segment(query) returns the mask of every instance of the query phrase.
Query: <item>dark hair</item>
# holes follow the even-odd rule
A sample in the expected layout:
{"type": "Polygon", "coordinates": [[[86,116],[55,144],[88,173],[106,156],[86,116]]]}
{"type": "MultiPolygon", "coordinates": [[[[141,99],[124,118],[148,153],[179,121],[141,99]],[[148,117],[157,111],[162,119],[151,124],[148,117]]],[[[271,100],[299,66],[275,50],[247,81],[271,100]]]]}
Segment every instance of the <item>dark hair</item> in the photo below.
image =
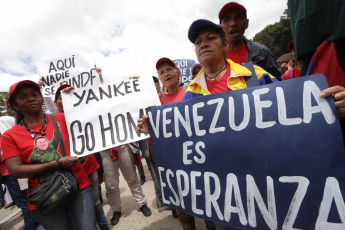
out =
{"type": "Polygon", "coordinates": [[[30,84],[20,84],[22,85],[18,85],[13,93],[9,96],[8,100],[8,104],[10,104],[10,107],[14,110],[15,114],[15,120],[16,124],[22,123],[20,122],[24,119],[24,115],[20,112],[22,111],[17,110],[14,106],[16,99],[18,90],[24,87],[30,87],[34,89],[39,93],[40,97],[44,98],[43,97],[40,90],[39,90],[32,85],[30,84]]]}
{"type": "Polygon", "coordinates": [[[159,81],[157,77],[153,76],[152,75],[154,83],[159,83],[159,81]]]}
{"type": "Polygon", "coordinates": [[[34,142],[35,146],[37,144],[37,140],[42,139],[46,139],[48,142],[48,139],[44,136],[39,136],[41,137],[37,137],[34,142]]]}
{"type": "Polygon", "coordinates": [[[61,91],[60,89],[57,93],[56,91],[55,100],[53,101],[57,101],[58,100],[60,95],[61,95],[61,91]]]}

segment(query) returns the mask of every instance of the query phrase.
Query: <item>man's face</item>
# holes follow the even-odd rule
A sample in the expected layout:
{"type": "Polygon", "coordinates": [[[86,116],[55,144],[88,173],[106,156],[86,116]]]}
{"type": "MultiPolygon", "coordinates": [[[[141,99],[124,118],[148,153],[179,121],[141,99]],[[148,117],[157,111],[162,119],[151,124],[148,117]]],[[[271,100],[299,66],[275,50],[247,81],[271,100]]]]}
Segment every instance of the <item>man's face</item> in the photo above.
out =
{"type": "Polygon", "coordinates": [[[47,139],[45,138],[41,138],[36,141],[36,145],[37,149],[41,150],[42,151],[46,151],[48,148],[48,144],[49,144],[47,139]]]}
{"type": "Polygon", "coordinates": [[[248,27],[248,23],[249,21],[246,17],[244,13],[242,11],[235,9],[231,9],[233,10],[228,11],[222,19],[221,21],[221,25],[223,26],[226,31],[229,43],[238,41],[242,39],[245,31],[248,27]]]}

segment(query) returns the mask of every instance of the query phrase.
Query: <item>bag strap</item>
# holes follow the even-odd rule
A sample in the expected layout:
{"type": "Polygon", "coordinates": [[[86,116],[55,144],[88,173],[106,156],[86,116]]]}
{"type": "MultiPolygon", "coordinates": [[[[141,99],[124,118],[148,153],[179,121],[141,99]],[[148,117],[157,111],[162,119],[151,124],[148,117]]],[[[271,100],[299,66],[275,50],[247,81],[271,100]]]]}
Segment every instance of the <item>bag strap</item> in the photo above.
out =
{"type": "Polygon", "coordinates": [[[248,62],[242,65],[242,66],[246,67],[248,70],[252,72],[252,75],[250,76],[245,76],[245,80],[247,85],[247,88],[256,86],[260,86],[260,84],[257,78],[257,77],[253,64],[253,62],[248,62]]]}
{"type": "Polygon", "coordinates": [[[60,130],[59,126],[58,125],[55,117],[51,114],[49,114],[50,117],[54,125],[54,127],[56,131],[57,136],[60,141],[60,144],[63,157],[64,156],[66,156],[65,148],[62,136],[60,130]]]}

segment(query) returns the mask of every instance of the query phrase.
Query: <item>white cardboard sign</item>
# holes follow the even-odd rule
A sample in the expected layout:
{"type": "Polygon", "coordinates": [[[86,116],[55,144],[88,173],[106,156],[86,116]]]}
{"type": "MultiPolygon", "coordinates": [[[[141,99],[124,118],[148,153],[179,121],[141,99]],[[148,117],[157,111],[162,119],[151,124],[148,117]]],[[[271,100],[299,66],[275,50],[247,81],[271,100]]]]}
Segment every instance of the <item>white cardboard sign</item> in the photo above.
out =
{"type": "Polygon", "coordinates": [[[56,91],[60,85],[64,84],[68,84],[76,88],[81,88],[87,86],[101,84],[99,76],[95,69],[93,60],[92,60],[91,56],[83,54],[84,55],[79,54],[77,55],[72,55],[68,57],[58,58],[50,60],[42,61],[37,63],[37,70],[41,80],[43,81],[44,85],[42,88],[42,93],[44,97],[54,96],[56,91]]]}
{"type": "Polygon", "coordinates": [[[148,138],[148,135],[138,133],[136,126],[139,116],[146,112],[144,109],[151,106],[160,105],[160,102],[152,78],[143,78],[132,80],[126,80],[76,89],[68,94],[62,93],[62,97],[67,126],[69,134],[71,152],[71,156],[76,156],[80,157],[124,144],[139,140],[148,138]]]}

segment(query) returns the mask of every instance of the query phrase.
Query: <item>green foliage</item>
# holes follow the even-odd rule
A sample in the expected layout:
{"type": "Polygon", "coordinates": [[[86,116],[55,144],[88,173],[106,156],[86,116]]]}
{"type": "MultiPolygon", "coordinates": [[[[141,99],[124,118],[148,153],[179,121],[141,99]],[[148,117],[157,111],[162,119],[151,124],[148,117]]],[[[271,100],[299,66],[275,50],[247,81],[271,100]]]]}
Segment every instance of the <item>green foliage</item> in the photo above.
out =
{"type": "Polygon", "coordinates": [[[0,92],[0,116],[14,116],[14,112],[10,107],[6,108],[8,97],[8,92],[0,92]]]}
{"type": "Polygon", "coordinates": [[[266,45],[272,52],[274,54],[275,58],[277,58],[283,54],[289,52],[287,48],[288,44],[292,39],[291,29],[290,24],[290,20],[288,16],[287,9],[284,12],[284,16],[281,16],[280,21],[273,24],[267,26],[261,31],[254,36],[253,41],[262,44],[266,45]]]}

